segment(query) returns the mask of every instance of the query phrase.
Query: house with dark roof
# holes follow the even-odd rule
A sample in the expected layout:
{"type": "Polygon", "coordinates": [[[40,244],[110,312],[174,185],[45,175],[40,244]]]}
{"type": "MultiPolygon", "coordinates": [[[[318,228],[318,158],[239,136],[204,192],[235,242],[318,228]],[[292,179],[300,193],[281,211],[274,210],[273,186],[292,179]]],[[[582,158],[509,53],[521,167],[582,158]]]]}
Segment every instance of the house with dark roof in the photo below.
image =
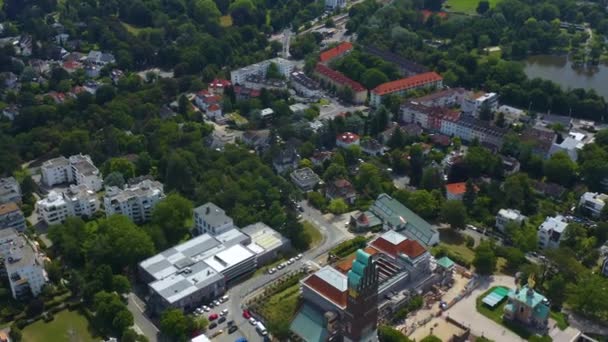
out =
{"type": "Polygon", "coordinates": [[[424,73],[429,71],[427,67],[406,59],[392,52],[385,50],[379,48],[372,45],[369,45],[364,48],[364,51],[368,53],[376,56],[386,61],[395,65],[398,69],[401,74],[405,76],[412,76],[418,74],[424,73]]]}
{"type": "Polygon", "coordinates": [[[241,139],[244,144],[257,150],[260,149],[264,149],[269,146],[270,140],[270,130],[266,129],[260,130],[249,130],[243,133],[241,139]]]}
{"type": "Polygon", "coordinates": [[[356,191],[352,183],[345,179],[341,178],[333,181],[328,184],[325,191],[325,195],[327,199],[331,200],[341,198],[347,203],[351,205],[355,203],[357,196],[356,191]]]}
{"type": "Polygon", "coordinates": [[[334,153],[330,151],[318,151],[314,153],[313,154],[310,158],[311,161],[314,166],[321,166],[327,161],[331,160],[332,156],[333,157],[334,153]]]}
{"type": "Polygon", "coordinates": [[[362,152],[372,156],[380,156],[384,154],[385,148],[382,144],[377,141],[377,140],[369,138],[366,138],[361,141],[360,145],[362,152]]]}
{"type": "Polygon", "coordinates": [[[297,167],[300,160],[300,156],[297,152],[296,148],[292,145],[288,145],[279,152],[273,159],[273,166],[276,172],[279,174],[285,173],[286,171],[295,169],[297,167]]]}
{"type": "Polygon", "coordinates": [[[526,144],[531,145],[533,153],[543,158],[547,158],[551,149],[551,148],[557,139],[557,134],[552,130],[536,127],[532,127],[524,130],[521,136],[520,140],[526,144]]]}

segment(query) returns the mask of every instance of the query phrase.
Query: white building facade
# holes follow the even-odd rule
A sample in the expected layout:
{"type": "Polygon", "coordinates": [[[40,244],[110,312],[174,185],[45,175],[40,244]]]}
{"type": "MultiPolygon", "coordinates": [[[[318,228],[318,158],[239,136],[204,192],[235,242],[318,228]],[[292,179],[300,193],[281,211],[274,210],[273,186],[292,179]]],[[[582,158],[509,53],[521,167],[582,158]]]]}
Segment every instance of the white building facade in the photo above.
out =
{"type": "Polygon", "coordinates": [[[583,210],[590,214],[592,217],[596,218],[600,216],[602,211],[605,206],[605,204],[608,200],[608,194],[599,193],[585,192],[581,197],[579,201],[579,207],[583,210]]]}
{"type": "Polygon", "coordinates": [[[139,223],[149,221],[151,217],[154,206],[165,197],[163,185],[160,182],[147,179],[128,187],[123,190],[117,187],[109,187],[106,191],[104,198],[104,204],[106,215],[109,216],[117,214],[121,214],[127,216],[133,221],[139,223]]]}
{"type": "Polygon", "coordinates": [[[0,230],[0,256],[3,260],[1,267],[0,273],[8,278],[11,291],[13,298],[18,299],[24,299],[31,296],[37,296],[41,293],[43,286],[47,283],[48,279],[44,266],[44,256],[33,243],[13,229],[0,230]]]}
{"type": "Polygon", "coordinates": [[[553,217],[547,217],[545,221],[540,225],[538,232],[538,243],[540,248],[545,249],[551,249],[559,247],[560,242],[568,225],[568,224],[564,217],[560,215],[553,217]]]}
{"type": "Polygon", "coordinates": [[[513,209],[500,209],[496,217],[495,227],[504,233],[506,225],[510,222],[516,222],[519,226],[525,219],[526,221],[527,217],[519,212],[519,210],[513,209]]]}
{"type": "Polygon", "coordinates": [[[195,228],[198,234],[209,234],[213,236],[223,233],[235,227],[234,224],[233,219],[225,213],[225,211],[216,205],[210,202],[209,202],[194,209],[194,216],[195,228]]]}
{"type": "Polygon", "coordinates": [[[70,183],[74,183],[78,185],[84,184],[90,189],[94,191],[100,191],[103,185],[101,174],[88,155],[72,155],[68,159],[63,156],[45,161],[41,167],[42,182],[47,186],[51,187],[58,184],[70,183]]]}
{"type": "Polygon", "coordinates": [[[49,225],[59,224],[64,222],[66,218],[77,216],[91,218],[100,208],[100,202],[94,192],[84,185],[71,185],[69,189],[64,192],[60,193],[53,191],[50,192],[47,197],[37,202],[37,207],[38,213],[43,220],[49,225]]]}
{"type": "Polygon", "coordinates": [[[287,79],[293,71],[295,66],[294,62],[287,60],[283,58],[278,57],[263,61],[238,69],[231,71],[231,82],[233,85],[238,84],[245,84],[247,76],[257,75],[261,76],[265,78],[269,66],[273,63],[277,66],[279,73],[287,79]]]}

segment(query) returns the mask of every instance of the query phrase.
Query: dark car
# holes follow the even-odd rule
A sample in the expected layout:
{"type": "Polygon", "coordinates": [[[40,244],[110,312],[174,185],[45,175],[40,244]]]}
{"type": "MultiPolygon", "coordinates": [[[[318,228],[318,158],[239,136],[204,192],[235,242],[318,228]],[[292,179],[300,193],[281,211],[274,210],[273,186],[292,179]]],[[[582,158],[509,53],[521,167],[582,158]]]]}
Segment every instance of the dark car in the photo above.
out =
{"type": "Polygon", "coordinates": [[[208,328],[211,329],[215,329],[213,328],[217,327],[217,323],[214,322],[210,324],[208,328]]]}
{"type": "Polygon", "coordinates": [[[234,320],[231,320],[227,322],[227,325],[230,326],[234,325],[235,321],[234,323],[234,320]]]}
{"type": "Polygon", "coordinates": [[[226,317],[220,317],[217,323],[220,324],[226,321],[226,317]]]}
{"type": "Polygon", "coordinates": [[[231,334],[237,331],[238,329],[239,328],[235,325],[231,325],[228,330],[228,333],[231,334]]]}

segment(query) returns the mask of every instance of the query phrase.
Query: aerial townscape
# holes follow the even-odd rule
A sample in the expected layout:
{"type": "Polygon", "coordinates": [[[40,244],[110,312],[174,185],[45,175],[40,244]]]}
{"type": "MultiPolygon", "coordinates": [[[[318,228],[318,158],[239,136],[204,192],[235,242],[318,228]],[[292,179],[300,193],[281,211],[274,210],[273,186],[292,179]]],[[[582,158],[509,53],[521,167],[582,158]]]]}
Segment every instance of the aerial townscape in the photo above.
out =
{"type": "Polygon", "coordinates": [[[519,342],[608,342],[608,0],[595,0],[0,0],[0,342],[258,342],[262,341],[351,342],[519,342]]]}

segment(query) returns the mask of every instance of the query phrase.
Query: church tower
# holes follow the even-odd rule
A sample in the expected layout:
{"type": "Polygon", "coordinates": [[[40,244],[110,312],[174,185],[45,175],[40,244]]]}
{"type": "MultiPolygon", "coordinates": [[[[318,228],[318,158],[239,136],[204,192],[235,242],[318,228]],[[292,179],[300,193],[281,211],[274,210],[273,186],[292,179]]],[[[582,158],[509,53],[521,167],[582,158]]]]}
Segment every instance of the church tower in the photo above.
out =
{"type": "Polygon", "coordinates": [[[378,272],[375,261],[371,255],[362,250],[358,250],[351,269],[347,274],[348,288],[347,305],[344,314],[344,318],[342,334],[346,342],[373,342],[378,341],[377,327],[378,313],[378,272]]]}

